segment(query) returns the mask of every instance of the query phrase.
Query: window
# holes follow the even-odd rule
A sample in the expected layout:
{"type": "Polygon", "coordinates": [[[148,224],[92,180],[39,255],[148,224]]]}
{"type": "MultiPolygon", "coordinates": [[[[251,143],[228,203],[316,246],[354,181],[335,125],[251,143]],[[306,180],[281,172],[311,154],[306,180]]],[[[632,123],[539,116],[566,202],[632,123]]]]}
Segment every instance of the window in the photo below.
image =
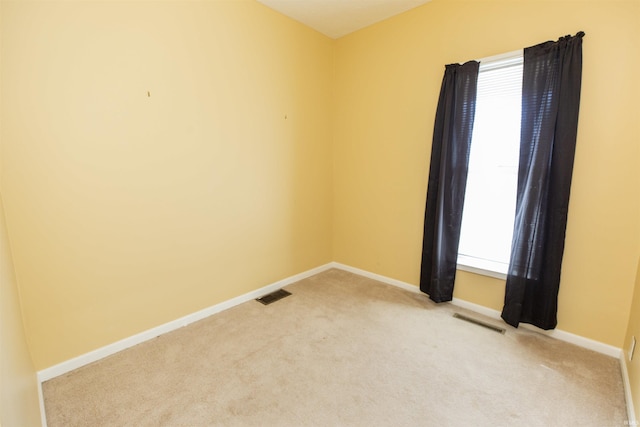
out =
{"type": "Polygon", "coordinates": [[[471,146],[460,241],[458,253],[458,268],[492,276],[504,278],[508,270],[512,239],[515,211],[519,153],[523,57],[521,51],[480,60],[478,80],[475,118],[471,146]]]}

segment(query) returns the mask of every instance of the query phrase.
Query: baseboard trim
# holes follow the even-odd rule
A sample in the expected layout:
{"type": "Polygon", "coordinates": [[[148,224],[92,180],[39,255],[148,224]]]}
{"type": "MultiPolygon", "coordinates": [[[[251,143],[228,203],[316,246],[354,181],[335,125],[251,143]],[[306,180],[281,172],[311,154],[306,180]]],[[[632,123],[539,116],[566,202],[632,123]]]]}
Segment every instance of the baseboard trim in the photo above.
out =
{"type": "Polygon", "coordinates": [[[417,286],[398,280],[374,273],[361,269],[344,264],[336,262],[330,262],[330,267],[353,273],[362,276],[375,280],[388,284],[413,292],[417,293],[421,293],[420,289],[417,286]]]}
{"type": "MultiPolygon", "coordinates": [[[[47,422],[42,391],[43,382],[67,373],[121,351],[206,318],[215,314],[264,295],[286,286],[330,269],[335,268],[356,274],[412,292],[421,293],[420,289],[415,285],[365,270],[336,262],[330,262],[247,293],[148,330],[42,370],[37,373],[40,407],[43,427],[47,427],[47,422]]],[[[610,356],[619,358],[627,407],[628,425],[637,425],[627,367],[623,350],[619,348],[561,330],[545,331],[530,325],[522,324],[524,328],[610,356]]],[[[500,312],[474,303],[455,298],[450,304],[496,319],[500,319],[500,312]]]]}
{"type": "MultiPolygon", "coordinates": [[[[123,350],[152,339],[248,301],[262,296],[283,287],[325,271],[334,268],[349,272],[416,293],[422,293],[417,286],[402,281],[337,262],[332,262],[270,284],[258,289],[223,302],[116,342],[37,372],[37,376],[42,420],[42,426],[46,427],[46,417],[41,384],[46,381],[64,374],[109,356],[123,350]]],[[[561,330],[545,331],[526,324],[521,324],[524,328],[610,356],[620,359],[629,419],[629,425],[637,425],[635,415],[627,368],[622,349],[561,330]]],[[[454,298],[450,304],[496,319],[501,319],[498,311],[470,302],[454,298]]]]}
{"type": "Polygon", "coordinates": [[[41,422],[41,426],[43,427],[47,427],[47,422],[44,402],[44,398],[42,388],[42,382],[38,380],[37,381],[37,389],[39,400],[39,405],[41,422]]]}
{"type": "MultiPolygon", "coordinates": [[[[574,344],[612,357],[619,358],[622,351],[621,349],[607,344],[557,329],[556,330],[546,331],[531,325],[521,323],[521,327],[552,337],[556,339],[574,344]]],[[[331,266],[385,283],[413,292],[421,292],[417,286],[381,275],[336,262],[332,262],[331,266]]],[[[452,299],[451,304],[497,320],[501,320],[500,312],[480,305],[456,298],[452,299]]]]}
{"type": "Polygon", "coordinates": [[[632,426],[638,426],[638,421],[636,420],[635,411],[629,377],[627,364],[624,351],[622,351],[619,357],[624,388],[627,411],[628,421],[625,425],[632,426]]]}
{"type": "Polygon", "coordinates": [[[37,372],[37,378],[39,383],[49,380],[104,358],[131,347],[183,327],[200,320],[248,301],[255,299],[272,292],[280,288],[333,268],[332,262],[284,279],[231,299],[148,330],[97,349],[37,372]]]}
{"type": "MultiPolygon", "coordinates": [[[[520,327],[566,342],[574,344],[581,347],[586,348],[611,357],[618,358],[622,351],[621,349],[607,344],[584,337],[558,329],[550,330],[544,330],[525,323],[521,323],[520,327]]],[[[500,312],[492,309],[462,300],[454,298],[451,304],[485,315],[494,319],[502,321],[500,312]]]]}

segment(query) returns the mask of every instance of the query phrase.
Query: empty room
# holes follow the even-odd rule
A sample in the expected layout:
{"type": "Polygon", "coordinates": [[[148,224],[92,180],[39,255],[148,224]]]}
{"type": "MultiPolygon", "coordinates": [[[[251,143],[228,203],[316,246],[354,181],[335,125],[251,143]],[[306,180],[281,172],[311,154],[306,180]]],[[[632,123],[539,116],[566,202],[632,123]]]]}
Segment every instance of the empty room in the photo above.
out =
{"type": "Polygon", "coordinates": [[[140,425],[381,426],[637,425],[640,420],[640,355],[633,353],[640,331],[640,4],[637,0],[139,0],[1,0],[0,17],[0,423],[3,427],[140,425]]]}

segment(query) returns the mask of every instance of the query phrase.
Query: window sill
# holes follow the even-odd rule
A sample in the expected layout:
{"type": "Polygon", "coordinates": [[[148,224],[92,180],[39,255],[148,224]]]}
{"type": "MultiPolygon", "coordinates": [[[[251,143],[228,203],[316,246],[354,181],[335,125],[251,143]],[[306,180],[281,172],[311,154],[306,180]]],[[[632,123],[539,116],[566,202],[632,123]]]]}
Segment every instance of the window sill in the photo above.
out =
{"type": "Polygon", "coordinates": [[[477,274],[491,277],[506,280],[508,266],[507,264],[481,259],[463,255],[459,255],[457,261],[457,269],[477,274]]]}

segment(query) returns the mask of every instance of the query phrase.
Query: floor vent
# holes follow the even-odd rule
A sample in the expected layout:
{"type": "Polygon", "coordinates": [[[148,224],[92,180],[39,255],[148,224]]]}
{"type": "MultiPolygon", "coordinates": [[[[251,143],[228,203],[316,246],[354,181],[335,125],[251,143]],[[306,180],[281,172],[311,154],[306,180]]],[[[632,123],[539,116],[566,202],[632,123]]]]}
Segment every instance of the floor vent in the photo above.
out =
{"type": "Polygon", "coordinates": [[[466,316],[458,313],[454,313],[453,317],[472,323],[494,331],[499,333],[504,334],[506,330],[503,328],[498,327],[466,316]]]}
{"type": "Polygon", "coordinates": [[[258,298],[255,300],[265,305],[267,305],[277,301],[290,295],[291,295],[291,293],[283,289],[278,289],[280,290],[275,291],[260,298],[258,298]]]}

